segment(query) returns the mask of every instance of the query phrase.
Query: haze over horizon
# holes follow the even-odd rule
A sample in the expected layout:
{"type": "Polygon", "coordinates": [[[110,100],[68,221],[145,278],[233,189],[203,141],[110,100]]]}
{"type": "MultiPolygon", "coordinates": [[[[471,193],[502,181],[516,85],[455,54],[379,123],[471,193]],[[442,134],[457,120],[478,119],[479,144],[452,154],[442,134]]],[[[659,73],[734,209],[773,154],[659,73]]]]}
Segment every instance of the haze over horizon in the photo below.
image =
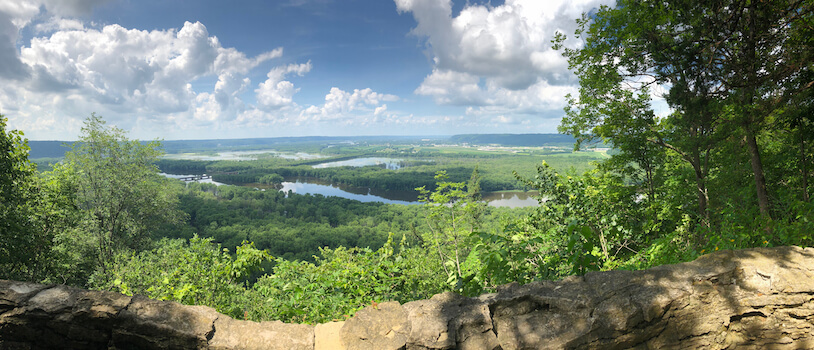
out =
{"type": "MultiPolygon", "coordinates": [[[[575,19],[609,1],[598,0],[562,1],[510,0],[503,1],[445,0],[342,1],[332,0],[242,1],[237,4],[216,1],[44,0],[15,0],[0,2],[0,112],[9,118],[9,128],[22,130],[30,140],[76,140],[84,119],[94,111],[110,123],[130,132],[130,138],[175,140],[252,138],[298,136],[445,135],[472,133],[555,133],[562,115],[566,94],[577,92],[578,83],[561,54],[551,49],[551,39],[558,30],[571,36],[576,27],[575,19]]],[[[578,47],[582,44],[571,37],[565,46],[578,47]]]]}

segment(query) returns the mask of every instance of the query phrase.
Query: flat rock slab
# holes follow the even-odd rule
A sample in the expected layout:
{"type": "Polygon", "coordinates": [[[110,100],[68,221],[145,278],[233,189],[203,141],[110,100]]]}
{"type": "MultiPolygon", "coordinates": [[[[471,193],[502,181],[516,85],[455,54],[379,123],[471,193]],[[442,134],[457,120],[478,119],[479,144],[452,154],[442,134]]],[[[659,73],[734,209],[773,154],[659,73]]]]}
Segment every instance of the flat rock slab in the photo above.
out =
{"type": "Polygon", "coordinates": [[[346,349],[341,340],[340,331],[344,325],[344,321],[337,322],[332,322],[316,325],[314,332],[314,341],[315,339],[314,348],[316,350],[344,350],[346,349]]]}
{"type": "Polygon", "coordinates": [[[314,326],[299,324],[287,324],[280,321],[264,322],[256,322],[236,320],[232,319],[227,316],[221,316],[215,323],[215,332],[209,344],[209,349],[281,350],[314,350],[314,326]]]}
{"type": "Polygon", "coordinates": [[[397,302],[389,302],[366,307],[358,312],[351,318],[346,321],[340,332],[340,338],[345,348],[349,350],[363,350],[370,349],[397,350],[405,348],[410,330],[410,326],[407,320],[407,314],[402,306],[397,302]]]}

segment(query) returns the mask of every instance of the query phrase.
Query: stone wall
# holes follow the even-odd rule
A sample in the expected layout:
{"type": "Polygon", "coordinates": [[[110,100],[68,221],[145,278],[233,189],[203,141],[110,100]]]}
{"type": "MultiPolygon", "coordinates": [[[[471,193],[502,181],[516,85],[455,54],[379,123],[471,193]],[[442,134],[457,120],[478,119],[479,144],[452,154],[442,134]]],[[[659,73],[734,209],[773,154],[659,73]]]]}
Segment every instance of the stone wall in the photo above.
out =
{"type": "Polygon", "coordinates": [[[505,286],[496,293],[469,299],[449,292],[402,305],[392,302],[368,306],[346,321],[315,325],[285,324],[281,322],[255,322],[235,320],[202,306],[188,306],[107,292],[90,291],[58,285],[44,285],[0,280],[0,349],[146,349],[505,349],[583,348],[598,349],[655,348],[663,349],[710,348],[715,349],[814,348],[814,248],[781,247],[715,252],[688,263],[662,266],[642,271],[617,271],[592,273],[559,281],[505,286]]]}

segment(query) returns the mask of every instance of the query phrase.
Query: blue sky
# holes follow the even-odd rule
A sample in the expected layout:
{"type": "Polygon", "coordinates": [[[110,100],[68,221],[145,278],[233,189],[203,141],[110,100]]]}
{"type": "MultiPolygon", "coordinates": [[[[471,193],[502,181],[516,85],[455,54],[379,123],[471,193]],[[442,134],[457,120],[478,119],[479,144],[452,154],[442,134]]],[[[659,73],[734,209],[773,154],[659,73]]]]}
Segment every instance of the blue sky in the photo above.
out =
{"type": "MultiPolygon", "coordinates": [[[[93,111],[138,139],[196,139],[325,135],[436,135],[443,134],[556,132],[567,93],[576,93],[577,83],[560,54],[550,48],[554,32],[574,33],[576,17],[602,4],[599,0],[572,1],[512,0],[499,1],[401,0],[283,0],[279,1],[101,0],[7,0],[0,3],[0,110],[9,120],[10,128],[23,130],[30,140],[75,140],[84,119],[93,111]]],[[[580,42],[571,38],[566,45],[579,48],[580,42]]]]}

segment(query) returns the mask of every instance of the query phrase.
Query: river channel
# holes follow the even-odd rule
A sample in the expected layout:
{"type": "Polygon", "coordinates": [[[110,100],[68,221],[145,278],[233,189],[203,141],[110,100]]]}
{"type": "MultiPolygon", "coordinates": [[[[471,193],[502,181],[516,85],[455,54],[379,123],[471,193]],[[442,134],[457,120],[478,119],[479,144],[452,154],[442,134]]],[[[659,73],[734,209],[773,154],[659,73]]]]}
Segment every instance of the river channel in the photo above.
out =
{"type": "MultiPolygon", "coordinates": [[[[421,204],[418,200],[418,193],[414,191],[396,191],[382,190],[331,183],[317,178],[303,177],[305,178],[287,178],[282,184],[281,191],[302,194],[333,196],[357,200],[363,202],[381,202],[391,204],[421,204]]],[[[209,160],[254,160],[258,154],[271,153],[278,157],[297,159],[317,159],[324,156],[303,153],[289,154],[278,152],[273,150],[220,152],[215,156],[209,156],[189,154],[174,155],[167,158],[182,159],[209,160]]],[[[513,208],[534,206],[538,205],[537,200],[531,196],[531,192],[485,192],[482,198],[492,207],[508,207],[513,208]]],[[[380,166],[390,170],[397,170],[406,165],[403,159],[376,157],[363,157],[352,159],[315,164],[313,168],[322,168],[346,166],[356,167],[371,166],[380,166]]],[[[237,183],[232,185],[251,187],[265,190],[277,189],[271,186],[257,183],[237,183]]],[[[189,177],[192,175],[178,175],[161,173],[161,175],[173,178],[189,177]]],[[[210,179],[197,180],[202,183],[225,184],[216,182],[210,179]]]]}
{"type": "MultiPolygon", "coordinates": [[[[363,202],[380,202],[390,204],[399,204],[408,205],[419,204],[416,191],[388,191],[331,183],[315,178],[287,178],[282,184],[280,191],[314,195],[333,196],[356,200],[363,202]]],[[[508,207],[513,208],[535,206],[539,203],[532,196],[533,192],[487,192],[483,194],[483,199],[492,207],[508,207]]],[[[235,185],[267,190],[275,188],[268,185],[256,183],[240,183],[235,185]]],[[[160,173],[164,176],[179,179],[193,175],[181,175],[160,173]]],[[[218,185],[227,185],[214,181],[211,178],[197,181],[203,183],[210,183],[218,185]]]]}
{"type": "Polygon", "coordinates": [[[399,159],[375,157],[364,157],[362,158],[357,158],[346,160],[322,163],[313,165],[313,168],[325,168],[347,166],[354,167],[375,166],[379,166],[389,170],[399,170],[403,164],[403,160],[399,159]]]}

